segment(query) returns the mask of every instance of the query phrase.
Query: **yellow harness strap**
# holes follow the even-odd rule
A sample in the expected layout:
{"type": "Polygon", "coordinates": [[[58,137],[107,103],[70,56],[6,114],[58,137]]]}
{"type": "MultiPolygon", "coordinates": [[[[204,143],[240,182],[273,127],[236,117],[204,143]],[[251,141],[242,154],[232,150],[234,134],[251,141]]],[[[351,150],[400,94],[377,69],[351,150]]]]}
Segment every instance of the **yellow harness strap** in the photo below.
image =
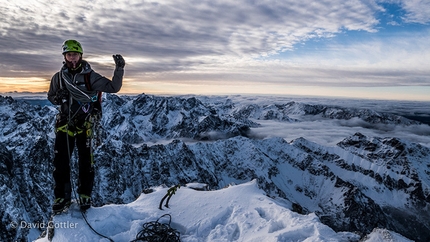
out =
{"type": "Polygon", "coordinates": [[[56,132],[60,131],[65,133],[67,132],[69,136],[71,136],[73,137],[84,132],[86,129],[86,133],[87,137],[91,137],[92,136],[92,132],[91,127],[92,126],[90,122],[85,122],[84,124],[85,130],[79,129],[75,131],[70,131],[72,130],[68,129],[68,124],[66,124],[57,128],[56,127],[56,132]]]}

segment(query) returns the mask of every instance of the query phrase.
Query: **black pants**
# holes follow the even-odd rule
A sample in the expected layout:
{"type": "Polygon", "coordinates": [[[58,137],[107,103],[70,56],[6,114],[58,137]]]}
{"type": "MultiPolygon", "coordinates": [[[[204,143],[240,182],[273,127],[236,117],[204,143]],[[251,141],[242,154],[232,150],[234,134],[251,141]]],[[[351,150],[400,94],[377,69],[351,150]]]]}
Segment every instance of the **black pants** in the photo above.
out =
{"type": "Polygon", "coordinates": [[[57,131],[56,135],[54,165],[55,169],[53,173],[53,177],[55,182],[54,192],[55,198],[62,198],[71,199],[71,186],[70,165],[71,163],[70,158],[76,144],[78,152],[79,179],[77,193],[91,196],[92,189],[94,181],[94,164],[91,143],[91,137],[88,137],[87,132],[80,133],[75,136],[71,136],[62,131],[57,131]],[[69,145],[69,148],[66,146],[69,145]]]}

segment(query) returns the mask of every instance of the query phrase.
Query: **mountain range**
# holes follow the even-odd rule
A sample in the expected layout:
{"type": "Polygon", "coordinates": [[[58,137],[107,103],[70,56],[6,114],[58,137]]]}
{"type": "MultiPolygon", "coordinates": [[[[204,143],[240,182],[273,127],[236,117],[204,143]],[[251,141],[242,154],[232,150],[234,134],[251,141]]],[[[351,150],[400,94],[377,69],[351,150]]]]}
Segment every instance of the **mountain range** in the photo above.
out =
{"type": "MultiPolygon", "coordinates": [[[[161,185],[170,186],[195,182],[206,184],[209,190],[218,190],[233,184],[242,184],[254,180],[266,195],[276,200],[282,200],[287,208],[299,214],[315,214],[320,221],[337,232],[346,231],[354,233],[363,239],[375,229],[380,228],[396,232],[413,241],[430,241],[430,126],[417,119],[409,119],[414,115],[401,115],[375,109],[346,106],[336,103],[319,103],[267,98],[261,99],[237,97],[158,96],[142,94],[135,96],[123,96],[104,94],[102,128],[100,134],[101,144],[96,150],[96,174],[93,196],[93,206],[98,207],[108,204],[126,204],[135,201],[141,194],[161,185]]],[[[52,198],[52,167],[54,131],[53,127],[57,110],[53,105],[31,103],[0,95],[0,182],[0,218],[1,241],[18,241],[37,238],[37,230],[25,228],[13,228],[13,221],[45,221],[49,220],[52,198]]],[[[72,165],[77,170],[75,161],[72,165]]]]}

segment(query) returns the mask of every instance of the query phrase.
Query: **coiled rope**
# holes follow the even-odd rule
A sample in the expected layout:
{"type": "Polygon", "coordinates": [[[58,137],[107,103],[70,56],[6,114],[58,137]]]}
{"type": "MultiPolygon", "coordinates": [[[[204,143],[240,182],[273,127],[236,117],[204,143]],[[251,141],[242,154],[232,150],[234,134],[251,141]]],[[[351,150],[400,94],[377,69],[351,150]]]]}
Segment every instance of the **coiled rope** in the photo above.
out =
{"type": "Polygon", "coordinates": [[[136,235],[136,239],[131,241],[132,242],[142,241],[147,242],[180,242],[180,232],[170,227],[171,221],[171,214],[164,214],[159,218],[155,221],[148,222],[143,224],[143,229],[136,235]],[[164,225],[158,221],[165,216],[169,216],[169,223],[164,225]]]}

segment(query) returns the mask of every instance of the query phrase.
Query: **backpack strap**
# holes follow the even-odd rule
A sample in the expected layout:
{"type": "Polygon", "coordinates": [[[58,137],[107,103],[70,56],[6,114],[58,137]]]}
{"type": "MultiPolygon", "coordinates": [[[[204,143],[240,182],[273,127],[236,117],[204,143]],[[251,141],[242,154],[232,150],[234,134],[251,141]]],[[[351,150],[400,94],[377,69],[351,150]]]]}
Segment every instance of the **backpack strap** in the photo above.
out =
{"type": "Polygon", "coordinates": [[[91,82],[90,84],[90,80],[91,72],[93,71],[86,73],[84,77],[85,83],[85,87],[86,85],[87,90],[92,91],[91,82]]]}
{"type": "Polygon", "coordinates": [[[63,87],[63,81],[61,73],[61,71],[59,71],[58,74],[58,78],[60,89],[64,88],[63,87]]]}

